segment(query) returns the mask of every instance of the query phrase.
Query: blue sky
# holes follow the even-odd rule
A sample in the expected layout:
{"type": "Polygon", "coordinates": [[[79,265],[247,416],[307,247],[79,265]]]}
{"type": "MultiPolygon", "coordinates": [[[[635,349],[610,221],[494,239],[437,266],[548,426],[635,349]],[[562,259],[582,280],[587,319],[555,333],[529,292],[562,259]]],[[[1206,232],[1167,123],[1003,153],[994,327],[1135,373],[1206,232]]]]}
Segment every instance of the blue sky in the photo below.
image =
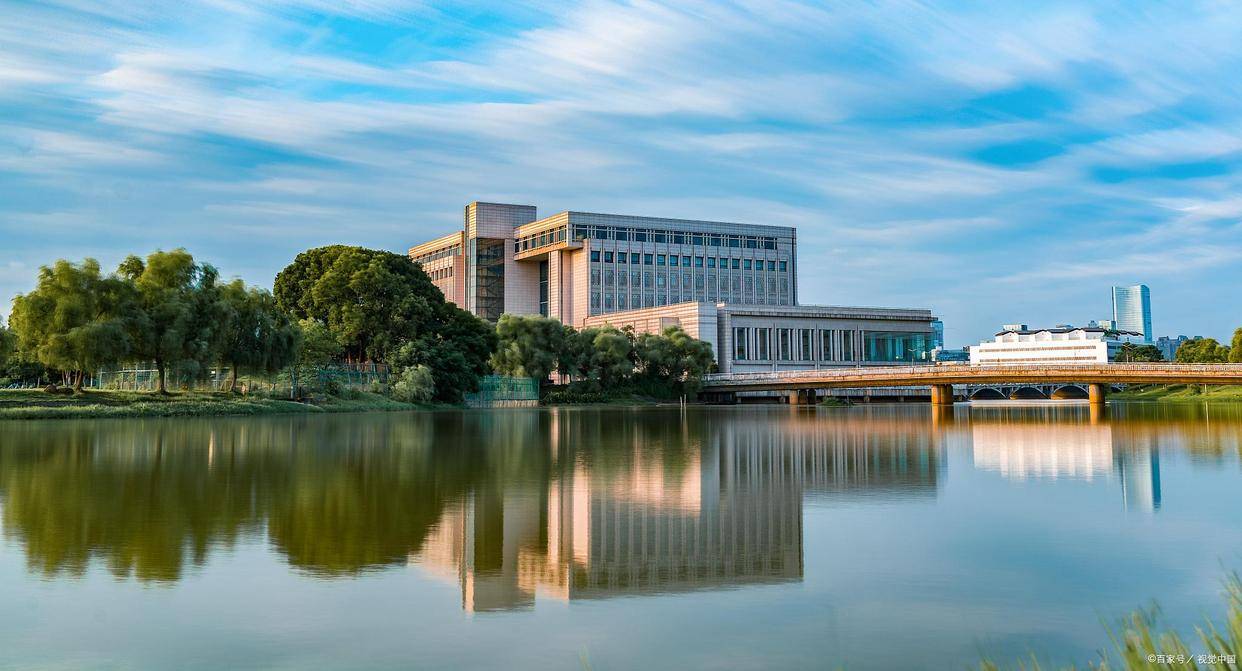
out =
{"type": "Polygon", "coordinates": [[[263,285],[300,250],[332,242],[399,250],[460,225],[462,205],[473,199],[536,204],[542,216],[566,209],[791,225],[799,229],[801,302],[928,307],[944,318],[950,346],[976,341],[1004,323],[1056,324],[1109,316],[1109,285],[1145,281],[1151,288],[1156,333],[1227,337],[1242,319],[1242,9],[1230,2],[1098,3],[739,2],[438,3],[415,0],[183,0],[57,0],[31,3],[0,0],[0,302],[32,287],[39,264],[91,256],[111,267],[128,253],[183,246],[229,275],[263,285]]]}

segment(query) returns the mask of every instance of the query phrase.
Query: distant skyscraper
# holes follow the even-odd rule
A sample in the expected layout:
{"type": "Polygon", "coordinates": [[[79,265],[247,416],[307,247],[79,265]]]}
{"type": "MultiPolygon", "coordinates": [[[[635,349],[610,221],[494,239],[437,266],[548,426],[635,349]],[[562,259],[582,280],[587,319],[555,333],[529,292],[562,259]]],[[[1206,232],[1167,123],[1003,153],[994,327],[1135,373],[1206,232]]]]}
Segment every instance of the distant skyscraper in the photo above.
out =
{"type": "Polygon", "coordinates": [[[1113,318],[1117,329],[1142,333],[1144,341],[1151,342],[1153,334],[1151,320],[1150,295],[1149,288],[1145,285],[1140,284],[1126,287],[1112,287],[1113,318]]]}

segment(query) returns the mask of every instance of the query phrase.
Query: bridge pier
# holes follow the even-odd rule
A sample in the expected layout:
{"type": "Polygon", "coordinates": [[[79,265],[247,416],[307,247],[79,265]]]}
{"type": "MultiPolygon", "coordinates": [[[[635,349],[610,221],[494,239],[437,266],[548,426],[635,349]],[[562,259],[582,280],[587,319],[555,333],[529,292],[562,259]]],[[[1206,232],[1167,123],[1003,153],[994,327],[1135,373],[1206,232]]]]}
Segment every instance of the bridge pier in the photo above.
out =
{"type": "Polygon", "coordinates": [[[1103,405],[1106,401],[1107,389],[1107,385],[1099,383],[1091,383],[1088,387],[1088,391],[1089,403],[1093,405],[1103,405]]]}
{"type": "Polygon", "coordinates": [[[931,403],[935,406],[951,406],[954,402],[954,397],[953,386],[950,384],[933,384],[931,387],[931,403]]]}
{"type": "Polygon", "coordinates": [[[816,391],[813,389],[798,389],[789,392],[787,397],[789,405],[813,405],[817,403],[816,391]]]}

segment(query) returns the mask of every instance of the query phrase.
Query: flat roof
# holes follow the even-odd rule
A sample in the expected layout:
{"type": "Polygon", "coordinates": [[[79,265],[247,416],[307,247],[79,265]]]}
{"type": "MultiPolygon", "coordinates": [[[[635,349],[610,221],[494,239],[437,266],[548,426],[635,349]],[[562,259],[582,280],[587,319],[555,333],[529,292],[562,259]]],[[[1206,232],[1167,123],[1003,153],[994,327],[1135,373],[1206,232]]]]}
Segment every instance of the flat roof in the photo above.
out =
{"type": "Polygon", "coordinates": [[[1038,329],[1016,330],[1001,330],[994,335],[999,336],[1007,334],[1026,335],[1031,335],[1044,332],[1051,333],[1068,333],[1076,331],[1105,333],[1109,332],[1121,335],[1143,336],[1142,333],[1130,331],[1114,329],[1107,329],[1100,327],[1071,327],[1067,328],[1054,328],[1038,329]]]}

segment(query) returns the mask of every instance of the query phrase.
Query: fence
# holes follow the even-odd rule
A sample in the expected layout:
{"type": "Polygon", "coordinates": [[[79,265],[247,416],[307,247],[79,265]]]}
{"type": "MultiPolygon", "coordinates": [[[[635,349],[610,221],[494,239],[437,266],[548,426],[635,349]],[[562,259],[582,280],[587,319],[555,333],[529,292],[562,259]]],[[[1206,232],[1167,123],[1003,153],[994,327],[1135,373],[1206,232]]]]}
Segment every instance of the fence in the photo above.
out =
{"type": "Polygon", "coordinates": [[[481,378],[479,391],[465,395],[465,404],[472,408],[495,407],[530,407],[537,406],[539,401],[539,382],[532,378],[525,378],[490,375],[481,378]]]}
{"type": "MultiPolygon", "coordinates": [[[[271,392],[288,393],[294,384],[304,387],[310,385],[321,389],[334,385],[344,388],[354,388],[388,384],[389,370],[387,364],[364,363],[360,364],[340,364],[318,367],[286,370],[272,376],[258,379],[240,374],[238,384],[249,389],[261,388],[271,392]]],[[[158,370],[149,365],[96,372],[89,376],[84,386],[95,389],[135,391],[154,391],[158,386],[158,370]]],[[[182,375],[170,369],[166,375],[166,385],[169,390],[226,391],[230,382],[230,370],[227,366],[206,371],[203,375],[182,375]]]]}

